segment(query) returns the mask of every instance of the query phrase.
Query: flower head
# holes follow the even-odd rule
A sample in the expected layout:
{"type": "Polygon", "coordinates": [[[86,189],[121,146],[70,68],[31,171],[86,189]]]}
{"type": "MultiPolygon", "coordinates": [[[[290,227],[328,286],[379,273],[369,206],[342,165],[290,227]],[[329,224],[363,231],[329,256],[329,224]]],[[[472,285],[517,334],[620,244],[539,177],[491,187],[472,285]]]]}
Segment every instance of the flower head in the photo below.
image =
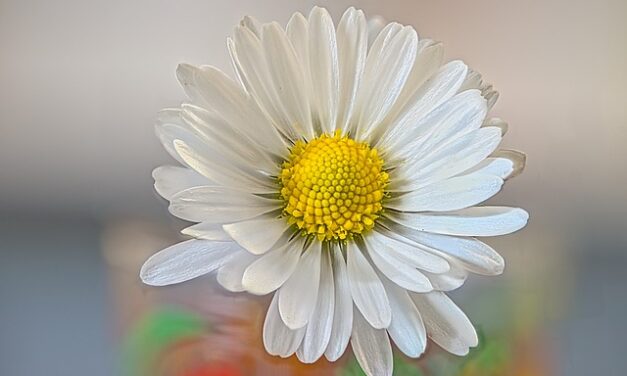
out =
{"type": "Polygon", "coordinates": [[[442,44],[418,37],[413,27],[373,19],[369,23],[361,10],[347,9],[336,28],[326,10],[315,7],[307,18],[296,12],[285,29],[277,23],[262,24],[247,16],[227,41],[237,79],[236,82],[214,67],[181,64],[176,74],[190,100],[178,108],[161,111],[156,130],[165,147],[184,167],[162,166],[154,171],[156,190],[169,201],[171,214],[196,223],[182,232],[194,238],[170,247],[149,258],[140,274],[147,285],[176,284],[216,270],[218,282],[228,290],[263,295],[274,293],[264,324],[263,341],[269,354],[287,357],[295,353],[302,362],[313,362],[323,356],[335,362],[350,343],[364,371],[370,375],[392,374],[391,338],[405,355],[416,358],[424,352],[428,337],[451,353],[462,355],[478,343],[475,330],[466,316],[444,293],[460,287],[470,273],[493,275],[503,272],[504,259],[476,237],[503,235],[524,227],[529,215],[520,208],[476,206],[496,194],[506,180],[523,170],[524,155],[516,151],[497,150],[507,126],[501,119],[486,117],[498,94],[460,60],[442,64],[442,44]]]}

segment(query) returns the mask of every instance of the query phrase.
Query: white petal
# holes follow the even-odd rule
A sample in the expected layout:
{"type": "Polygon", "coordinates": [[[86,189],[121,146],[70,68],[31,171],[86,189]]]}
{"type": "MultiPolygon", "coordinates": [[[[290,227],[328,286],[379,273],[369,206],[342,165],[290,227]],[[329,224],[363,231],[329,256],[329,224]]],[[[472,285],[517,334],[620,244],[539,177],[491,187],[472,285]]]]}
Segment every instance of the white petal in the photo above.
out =
{"type": "Polygon", "coordinates": [[[417,189],[458,174],[478,164],[497,148],[501,140],[500,129],[492,127],[486,127],[478,129],[453,140],[428,156],[416,156],[413,161],[409,161],[398,168],[397,176],[398,182],[391,184],[390,191],[407,191],[417,189]]]}
{"type": "Polygon", "coordinates": [[[167,200],[170,200],[172,196],[186,189],[197,186],[207,185],[211,183],[208,179],[189,168],[174,166],[161,166],[154,169],[152,175],[155,182],[155,189],[161,196],[167,200]]]}
{"type": "Polygon", "coordinates": [[[429,279],[435,291],[452,291],[462,286],[465,282],[469,274],[465,267],[456,261],[452,259],[448,261],[451,267],[449,271],[445,273],[437,274],[425,272],[425,274],[429,279]]]}
{"type": "Polygon", "coordinates": [[[226,223],[245,220],[280,208],[278,201],[264,198],[250,194],[245,192],[241,192],[223,187],[203,186],[188,189],[177,194],[171,198],[171,202],[169,209],[172,214],[183,219],[195,222],[220,223],[226,223]]]}
{"type": "Polygon", "coordinates": [[[417,155],[428,155],[450,141],[480,127],[487,112],[486,102],[477,90],[470,90],[456,95],[413,123],[406,126],[403,133],[404,137],[389,142],[387,147],[394,152],[395,158],[417,155]]]}
{"type": "Polygon", "coordinates": [[[246,290],[251,293],[257,295],[265,295],[279,288],[289,279],[296,268],[303,252],[304,238],[298,238],[282,247],[275,249],[260,257],[247,268],[244,273],[242,283],[246,290]]]}
{"type": "Polygon", "coordinates": [[[378,276],[360,249],[352,242],[347,245],[347,270],[351,294],[356,305],[369,323],[375,328],[387,328],[391,320],[391,313],[388,299],[383,286],[378,276]]]}
{"type": "Polygon", "coordinates": [[[495,158],[491,157],[485,159],[474,167],[464,172],[462,176],[466,176],[470,174],[487,174],[497,176],[504,180],[513,173],[514,169],[514,163],[510,160],[506,158],[495,158]]]}
{"type": "Polygon", "coordinates": [[[186,143],[181,140],[174,140],[174,147],[179,156],[184,160],[186,164],[211,181],[215,182],[220,185],[234,187],[241,187],[255,193],[269,193],[277,190],[272,185],[271,179],[261,179],[257,176],[250,175],[242,169],[243,165],[226,162],[216,151],[211,151],[203,146],[203,150],[186,143]]]}
{"type": "Polygon", "coordinates": [[[242,284],[243,275],[248,266],[258,258],[246,251],[240,251],[219,269],[217,275],[217,281],[226,289],[233,292],[241,292],[246,290],[242,284]]]}
{"type": "Polygon", "coordinates": [[[348,122],[352,114],[358,88],[361,81],[366,58],[368,38],[366,20],[362,11],[352,7],[347,9],[339,23],[337,31],[338,58],[339,68],[339,91],[340,89],[338,108],[337,129],[342,130],[345,134],[348,129],[348,122]]]}
{"type": "Polygon", "coordinates": [[[497,236],[512,233],[522,228],[526,225],[529,216],[527,212],[520,208],[498,207],[474,207],[452,212],[422,214],[414,213],[389,213],[388,215],[394,220],[406,226],[419,231],[431,232],[441,234],[464,236],[497,236]]]}
{"type": "MultiPolygon", "coordinates": [[[[467,67],[462,61],[452,61],[440,68],[439,72],[430,79],[415,92],[405,106],[396,120],[388,126],[388,129],[383,138],[385,140],[392,140],[397,139],[402,136],[406,129],[417,122],[420,118],[426,115],[438,106],[456,94],[466,75],[467,67]]],[[[385,146],[385,141],[381,143],[385,146]]]]}
{"type": "Polygon", "coordinates": [[[400,350],[406,355],[413,358],[419,357],[425,350],[427,341],[426,334],[426,330],[420,314],[407,292],[395,284],[388,281],[382,277],[382,279],[388,295],[392,312],[392,318],[391,323],[387,330],[390,336],[400,350]]]}
{"type": "Polygon", "coordinates": [[[462,209],[476,205],[488,199],[498,193],[503,185],[503,181],[500,177],[477,172],[471,174],[447,179],[394,198],[385,203],[386,207],[402,211],[420,212],[425,211],[450,211],[462,209]]]}
{"type": "Polygon", "coordinates": [[[303,328],[309,321],[316,304],[320,282],[320,274],[321,242],[315,242],[312,246],[304,252],[293,274],[279,290],[279,310],[284,323],[291,329],[303,328]]]}
{"type": "MultiPolygon", "coordinates": [[[[376,247],[368,247],[369,254],[375,266],[388,278],[398,285],[408,290],[416,292],[428,292],[433,290],[431,283],[425,275],[413,266],[404,262],[406,260],[387,255],[376,247]]],[[[365,248],[361,248],[365,252],[365,248]]]]}
{"type": "Polygon", "coordinates": [[[256,104],[239,85],[218,69],[210,66],[204,66],[200,68],[185,64],[180,64],[176,74],[184,77],[182,83],[185,88],[193,90],[195,94],[190,95],[194,103],[213,111],[244,136],[264,147],[264,149],[272,151],[279,155],[285,152],[283,143],[272,125],[260,110],[256,104]]]}
{"type": "Polygon", "coordinates": [[[279,100],[280,105],[282,128],[294,127],[298,135],[314,138],[314,134],[311,122],[310,107],[307,96],[307,88],[304,83],[304,73],[292,46],[280,25],[276,22],[263,25],[261,40],[269,73],[269,80],[265,85],[273,85],[279,100]]]}
{"type": "Polygon", "coordinates": [[[210,272],[218,268],[228,261],[239,248],[235,243],[216,242],[203,240],[192,239],[171,246],[155,254],[148,259],[141,268],[140,275],[143,282],[149,285],[156,286],[162,286],[174,284],[187,281],[210,272]]]}
{"type": "Polygon", "coordinates": [[[289,230],[290,226],[285,219],[272,215],[261,216],[261,217],[245,221],[224,225],[223,228],[237,243],[250,252],[257,255],[262,254],[273,248],[281,236],[289,230]]]}
{"type": "Polygon", "coordinates": [[[439,292],[433,292],[428,294],[412,294],[412,298],[421,314],[429,336],[433,341],[446,350],[453,354],[462,356],[467,354],[470,347],[475,347],[478,343],[478,339],[474,328],[472,324],[465,314],[443,293],[439,292]]]}
{"type": "Polygon", "coordinates": [[[339,87],[338,47],[332,18],[324,8],[314,7],[309,15],[309,50],[312,97],[312,106],[318,118],[313,121],[318,121],[323,132],[330,133],[334,131],[338,105],[339,87]]]}
{"type": "Polygon", "coordinates": [[[211,240],[216,241],[232,241],[232,239],[223,229],[221,224],[212,223],[204,222],[200,222],[200,223],[193,225],[181,230],[181,233],[199,239],[211,240]]]}
{"type": "Polygon", "coordinates": [[[353,330],[351,340],[351,345],[355,356],[363,371],[369,376],[391,376],[393,371],[393,356],[389,338],[385,329],[375,329],[367,322],[356,308],[354,314],[353,330]]]}
{"type": "Polygon", "coordinates": [[[368,136],[375,127],[381,123],[391,109],[400,94],[413,66],[417,50],[417,34],[412,27],[406,26],[397,31],[390,27],[392,35],[382,32],[374,43],[366,59],[363,80],[357,96],[357,106],[360,114],[355,134],[357,138],[368,136]]]}
{"type": "Polygon", "coordinates": [[[333,272],[331,262],[330,249],[323,249],[320,279],[320,285],[316,307],[308,324],[303,342],[297,353],[298,358],[304,363],[312,363],[316,361],[321,357],[328,345],[332,329],[334,309],[334,287],[333,272]]]}
{"type": "Polygon", "coordinates": [[[264,323],[263,332],[263,341],[265,349],[269,354],[286,358],[290,356],[296,351],[303,339],[305,332],[305,328],[294,330],[289,329],[283,322],[280,316],[278,308],[278,294],[275,294],[268,309],[264,323]]]}
{"type": "Polygon", "coordinates": [[[508,175],[506,179],[510,179],[519,175],[523,170],[526,164],[526,155],[519,151],[506,149],[502,149],[496,151],[492,156],[499,158],[506,158],[513,162],[513,171],[508,175]]]}
{"type": "Polygon", "coordinates": [[[339,246],[334,246],[332,250],[333,254],[333,274],[335,285],[335,299],[332,330],[328,346],[325,352],[325,357],[332,362],[340,358],[344,352],[348,344],[353,324],[353,304],[345,261],[339,246]]]}
{"type": "Polygon", "coordinates": [[[377,227],[376,230],[364,237],[364,241],[367,243],[370,250],[377,253],[384,258],[394,258],[397,263],[403,263],[412,267],[435,273],[442,273],[449,270],[449,266],[447,260],[433,253],[431,249],[424,247],[423,245],[414,243],[404,238],[397,236],[381,227],[377,227]]]}
{"type": "Polygon", "coordinates": [[[496,251],[486,244],[474,238],[465,238],[435,234],[413,230],[393,223],[385,223],[392,228],[392,230],[417,243],[422,244],[452,257],[464,266],[463,267],[474,273],[486,275],[494,275],[501,274],[504,268],[504,260],[496,251]]]}
{"type": "Polygon", "coordinates": [[[251,16],[244,16],[242,20],[240,21],[240,25],[247,28],[257,36],[259,37],[261,34],[262,25],[260,21],[255,18],[251,16]]]}
{"type": "Polygon", "coordinates": [[[493,117],[493,118],[486,119],[484,123],[484,126],[492,126],[500,128],[503,136],[507,133],[508,129],[508,123],[501,119],[497,117],[493,117]]]}

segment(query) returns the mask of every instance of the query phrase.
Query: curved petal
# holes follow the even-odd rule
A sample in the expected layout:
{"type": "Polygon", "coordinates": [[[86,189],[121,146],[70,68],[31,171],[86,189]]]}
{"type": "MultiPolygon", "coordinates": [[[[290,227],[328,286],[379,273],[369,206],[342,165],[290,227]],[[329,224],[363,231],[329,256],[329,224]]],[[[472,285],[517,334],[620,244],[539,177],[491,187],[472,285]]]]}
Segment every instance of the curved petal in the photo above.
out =
{"type": "Polygon", "coordinates": [[[437,344],[450,353],[461,356],[465,355],[469,352],[469,348],[478,345],[478,338],[475,330],[472,324],[466,315],[444,293],[438,292],[434,292],[427,294],[412,294],[412,297],[423,318],[429,337],[437,344]]]}
{"type": "Polygon", "coordinates": [[[510,179],[519,175],[523,170],[526,164],[526,154],[522,152],[516,150],[506,149],[502,149],[496,151],[492,156],[499,158],[505,158],[510,160],[513,164],[513,171],[505,179],[510,179]]]}
{"type": "Polygon", "coordinates": [[[167,200],[171,200],[172,196],[182,191],[192,187],[212,184],[208,179],[191,169],[184,167],[164,165],[156,168],[152,171],[152,176],[155,181],[154,188],[161,196],[167,200]]]}
{"type": "Polygon", "coordinates": [[[435,234],[413,230],[395,223],[390,222],[385,224],[390,227],[395,232],[417,243],[421,244],[450,256],[463,265],[464,268],[474,273],[486,275],[496,275],[501,274],[504,268],[504,260],[497,252],[486,244],[474,238],[465,238],[435,234]]]}
{"type": "Polygon", "coordinates": [[[332,133],[335,129],[338,104],[339,88],[338,48],[335,29],[332,19],[326,9],[314,6],[309,17],[309,66],[311,78],[312,109],[315,117],[313,123],[319,123],[319,127],[323,133],[332,133]]]}
{"type": "Polygon", "coordinates": [[[435,291],[452,291],[462,286],[465,282],[469,274],[466,268],[458,262],[454,260],[448,260],[451,267],[449,271],[445,273],[437,274],[425,272],[425,274],[429,279],[435,291]]]}
{"type": "Polygon", "coordinates": [[[290,231],[290,226],[285,219],[272,215],[266,215],[253,219],[224,225],[223,228],[237,243],[250,252],[257,255],[262,254],[273,248],[273,247],[286,232],[290,231]]]}
{"type": "Polygon", "coordinates": [[[304,339],[296,354],[299,360],[304,363],[312,363],[318,360],[325,351],[329,342],[332,330],[335,298],[334,295],[334,286],[333,273],[330,256],[328,248],[323,250],[320,278],[320,284],[316,306],[307,327],[304,339]]]}
{"type": "Polygon", "coordinates": [[[360,249],[352,242],[347,245],[347,271],[351,293],[356,306],[370,324],[375,328],[387,328],[391,320],[391,312],[387,296],[380,280],[376,273],[360,249]]]}
{"type": "MultiPolygon", "coordinates": [[[[408,290],[416,292],[428,292],[434,290],[429,280],[421,271],[397,258],[386,256],[384,252],[375,251],[376,248],[368,248],[368,253],[374,264],[385,276],[398,285],[408,290]]],[[[362,250],[366,253],[366,248],[362,246],[362,250]]]]}
{"type": "Polygon", "coordinates": [[[295,133],[305,137],[313,138],[314,134],[311,122],[311,112],[307,94],[307,88],[304,83],[304,73],[295,52],[285,33],[279,24],[275,22],[263,25],[262,31],[261,42],[264,53],[269,74],[269,81],[264,84],[268,86],[273,86],[280,102],[279,107],[281,117],[279,121],[283,122],[282,128],[295,127],[295,133]]]}
{"type": "Polygon", "coordinates": [[[392,318],[390,326],[387,329],[390,336],[399,349],[406,355],[413,358],[418,358],[425,350],[427,342],[426,334],[426,330],[420,314],[407,292],[395,284],[390,282],[384,278],[381,278],[387,292],[392,310],[392,318]]]}
{"type": "Polygon", "coordinates": [[[279,290],[279,311],[284,322],[288,328],[295,329],[304,327],[309,321],[316,304],[320,284],[321,254],[321,242],[314,242],[312,246],[304,252],[293,274],[279,290]]]}
{"type": "Polygon", "coordinates": [[[296,268],[303,252],[304,242],[304,238],[298,238],[289,243],[285,246],[275,249],[260,257],[247,268],[243,275],[242,283],[246,290],[251,293],[257,295],[265,295],[279,288],[289,279],[296,268]]]}
{"type": "Polygon", "coordinates": [[[412,160],[408,161],[398,168],[393,177],[397,180],[390,185],[389,191],[411,191],[445,179],[458,174],[473,167],[490,155],[498,146],[501,140],[500,129],[492,127],[485,127],[470,132],[451,141],[428,156],[417,156],[412,160]]]}
{"type": "Polygon", "coordinates": [[[251,218],[273,211],[280,209],[280,204],[276,201],[222,187],[204,186],[187,189],[179,193],[172,197],[169,209],[172,214],[183,219],[195,222],[220,223],[226,223],[245,220],[251,218]]]}
{"type": "Polygon", "coordinates": [[[199,239],[218,241],[232,241],[232,238],[222,229],[222,225],[213,223],[201,222],[183,229],[180,233],[199,239]]]}
{"type": "Polygon", "coordinates": [[[414,243],[387,230],[381,226],[377,226],[377,228],[366,237],[364,237],[364,241],[369,245],[369,249],[377,253],[384,258],[389,257],[393,258],[398,262],[407,264],[410,266],[434,273],[442,273],[449,270],[449,265],[446,259],[436,254],[430,249],[420,244],[414,243]]]}
{"type": "Polygon", "coordinates": [[[301,343],[305,333],[305,327],[296,330],[292,330],[285,325],[280,316],[278,306],[278,294],[275,294],[271,302],[266,315],[263,328],[263,341],[265,349],[269,354],[286,358],[290,356],[297,350],[301,343]]]}
{"type": "Polygon", "coordinates": [[[389,338],[385,329],[376,329],[370,326],[369,322],[365,320],[359,311],[355,308],[354,313],[353,329],[351,339],[351,345],[355,356],[363,371],[369,376],[391,376],[393,371],[393,356],[389,338]]]}
{"type": "Polygon", "coordinates": [[[344,352],[348,344],[353,324],[353,304],[345,261],[339,246],[333,246],[332,253],[333,274],[335,285],[335,291],[334,293],[335,299],[332,330],[328,346],[325,352],[325,357],[332,362],[340,358],[344,352]]]}
{"type": "Polygon", "coordinates": [[[467,67],[462,61],[452,61],[441,67],[439,71],[416,91],[400,113],[395,121],[390,124],[382,136],[382,140],[381,145],[387,145],[387,141],[402,138],[403,133],[419,120],[422,117],[426,115],[438,106],[456,94],[466,75],[467,71],[467,67]]]}
{"type": "Polygon", "coordinates": [[[243,275],[248,266],[257,259],[257,257],[245,251],[239,251],[227,262],[218,270],[217,277],[217,282],[226,289],[232,292],[241,292],[246,290],[242,283],[243,275]]]}
{"type": "Polygon", "coordinates": [[[459,210],[455,212],[431,213],[389,213],[388,216],[397,222],[415,230],[443,234],[463,236],[496,236],[508,234],[517,231],[526,225],[529,217],[528,213],[524,210],[519,208],[501,207],[487,207],[475,207],[459,210]]]}
{"type": "Polygon", "coordinates": [[[436,212],[457,210],[474,206],[490,198],[500,191],[503,181],[500,177],[477,172],[471,174],[447,179],[391,199],[385,203],[386,207],[405,212],[418,212],[431,211],[436,212]]]}
{"type": "Polygon", "coordinates": [[[392,26],[389,33],[382,31],[373,44],[371,49],[366,58],[363,80],[357,95],[357,106],[359,113],[359,119],[355,133],[355,138],[367,137],[372,131],[386,116],[391,109],[400,94],[411,71],[416,55],[418,38],[414,29],[408,26],[397,28],[392,26]]]}
{"type": "Polygon", "coordinates": [[[140,272],[140,277],[145,284],[156,286],[164,286],[184,282],[208,273],[220,267],[232,257],[239,248],[235,243],[216,242],[203,240],[192,239],[171,246],[151,256],[143,265],[140,272]]]}
{"type": "Polygon", "coordinates": [[[352,115],[357,93],[362,77],[367,53],[368,43],[367,25],[364,13],[360,10],[350,7],[344,14],[338,25],[337,32],[338,59],[339,71],[339,99],[338,108],[337,129],[341,130],[344,134],[348,131],[348,123],[352,115]]]}

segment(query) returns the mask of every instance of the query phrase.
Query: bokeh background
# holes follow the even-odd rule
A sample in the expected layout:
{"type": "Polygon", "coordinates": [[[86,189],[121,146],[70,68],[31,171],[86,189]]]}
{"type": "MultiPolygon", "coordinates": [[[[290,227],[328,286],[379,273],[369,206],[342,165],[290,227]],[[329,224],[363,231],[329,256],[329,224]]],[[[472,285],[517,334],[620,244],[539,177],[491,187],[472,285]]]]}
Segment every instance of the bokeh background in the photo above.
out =
{"type": "Polygon", "coordinates": [[[420,35],[445,42],[448,59],[461,58],[491,81],[502,95],[493,112],[511,124],[504,145],[528,153],[527,172],[509,182],[492,203],[522,206],[531,212],[531,222],[523,232],[486,242],[496,247],[508,261],[504,275],[490,279],[475,277],[453,296],[479,327],[483,345],[464,360],[443,353],[434,345],[418,363],[398,357],[396,375],[624,375],[627,363],[624,351],[627,334],[627,172],[627,4],[624,0],[440,1],[290,1],[140,0],[134,1],[0,0],[0,374],[8,376],[55,375],[360,375],[349,353],[335,365],[297,366],[297,362],[272,359],[264,355],[259,341],[264,302],[218,292],[211,276],[184,285],[156,290],[142,286],[136,274],[143,260],[161,247],[177,242],[183,223],[172,219],[152,188],[151,169],[171,162],[153,134],[155,112],[184,100],[173,73],[178,62],[215,65],[231,72],[224,40],[244,14],[285,23],[293,11],[308,12],[313,4],[325,5],[337,20],[350,4],[376,15],[415,26],[420,35]]]}

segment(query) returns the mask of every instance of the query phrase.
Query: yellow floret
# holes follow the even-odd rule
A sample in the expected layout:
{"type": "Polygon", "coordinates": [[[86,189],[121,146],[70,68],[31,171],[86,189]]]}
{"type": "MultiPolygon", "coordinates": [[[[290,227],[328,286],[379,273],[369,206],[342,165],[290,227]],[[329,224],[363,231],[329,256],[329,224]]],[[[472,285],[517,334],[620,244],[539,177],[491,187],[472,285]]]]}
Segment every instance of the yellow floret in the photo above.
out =
{"type": "Polygon", "coordinates": [[[383,169],[383,162],[376,149],[371,148],[367,143],[359,143],[337,132],[333,135],[323,135],[307,143],[299,141],[292,147],[290,156],[284,164],[279,175],[280,192],[285,204],[283,212],[289,223],[293,223],[308,234],[316,237],[320,240],[347,239],[372,229],[383,208],[382,204],[389,175],[383,169]]]}

